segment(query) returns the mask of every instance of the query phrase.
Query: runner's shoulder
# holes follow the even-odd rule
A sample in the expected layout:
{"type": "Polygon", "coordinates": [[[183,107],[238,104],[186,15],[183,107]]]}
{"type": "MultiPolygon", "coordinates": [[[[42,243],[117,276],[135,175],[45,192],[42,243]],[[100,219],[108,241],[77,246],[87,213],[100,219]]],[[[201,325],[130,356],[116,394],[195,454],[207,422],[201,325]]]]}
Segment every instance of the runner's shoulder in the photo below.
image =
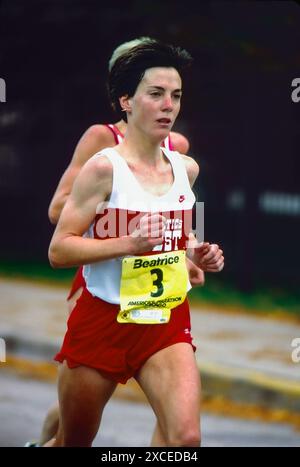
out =
{"type": "Polygon", "coordinates": [[[84,164],[83,168],[86,175],[89,177],[100,179],[111,178],[113,173],[113,167],[111,162],[107,156],[101,153],[101,150],[100,150],[84,164]]]}
{"type": "Polygon", "coordinates": [[[191,185],[193,185],[199,173],[200,169],[199,165],[196,161],[196,160],[189,156],[182,154],[181,155],[182,159],[185,165],[189,180],[190,180],[191,185]]]}
{"type": "Polygon", "coordinates": [[[114,145],[115,145],[115,141],[112,133],[106,125],[102,124],[93,124],[86,130],[81,139],[87,141],[89,141],[90,144],[93,143],[101,149],[107,147],[114,145]]]}
{"type": "Polygon", "coordinates": [[[80,139],[77,145],[73,156],[70,164],[70,168],[78,170],[96,153],[104,148],[114,146],[115,144],[114,138],[112,133],[105,125],[101,124],[94,124],[89,127],[83,134],[80,139]]]}
{"type": "Polygon", "coordinates": [[[173,147],[175,151],[178,151],[179,153],[186,154],[189,150],[189,142],[187,138],[183,135],[181,133],[175,132],[171,132],[170,135],[170,139],[173,147]]]}
{"type": "Polygon", "coordinates": [[[107,157],[98,152],[84,164],[74,183],[76,193],[80,193],[80,199],[88,199],[95,196],[97,197],[105,194],[105,196],[109,194],[112,188],[113,172],[113,168],[111,163],[107,157]]]}

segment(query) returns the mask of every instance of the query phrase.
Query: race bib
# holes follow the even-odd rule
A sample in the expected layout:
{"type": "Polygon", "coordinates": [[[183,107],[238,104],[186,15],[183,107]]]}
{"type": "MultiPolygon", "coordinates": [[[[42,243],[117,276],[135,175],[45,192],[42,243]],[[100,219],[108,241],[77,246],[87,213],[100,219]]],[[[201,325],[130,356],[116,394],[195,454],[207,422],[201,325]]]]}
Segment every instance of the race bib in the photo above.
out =
{"type": "Polygon", "coordinates": [[[120,291],[120,309],[117,319],[118,323],[159,324],[166,323],[170,320],[171,309],[176,307],[185,301],[187,292],[188,278],[188,274],[186,266],[185,251],[180,250],[154,255],[124,258],[122,262],[122,267],[120,291]]]}

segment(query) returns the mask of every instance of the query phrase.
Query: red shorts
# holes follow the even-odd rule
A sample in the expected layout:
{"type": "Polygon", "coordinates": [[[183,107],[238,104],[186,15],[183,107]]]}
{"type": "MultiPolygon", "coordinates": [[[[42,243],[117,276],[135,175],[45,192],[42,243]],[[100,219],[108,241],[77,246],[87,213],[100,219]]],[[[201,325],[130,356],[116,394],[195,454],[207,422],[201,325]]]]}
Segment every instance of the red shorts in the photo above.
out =
{"type": "Polygon", "coordinates": [[[119,383],[125,384],[129,378],[134,377],[149,357],[160,350],[176,343],[183,342],[191,344],[195,352],[196,348],[192,343],[190,320],[189,305],[187,300],[182,304],[172,310],[170,321],[164,324],[139,324],[129,323],[123,324],[117,322],[117,315],[119,311],[119,305],[111,304],[92,296],[85,287],[82,294],[78,300],[68,320],[68,327],[61,350],[55,357],[56,361],[62,362],[66,360],[69,368],[74,368],[82,365],[96,369],[105,377],[119,383]]]}
{"type": "Polygon", "coordinates": [[[71,299],[73,296],[78,290],[86,285],[85,280],[83,276],[83,266],[79,267],[76,273],[71,286],[71,289],[67,298],[67,301],[71,299]]]}

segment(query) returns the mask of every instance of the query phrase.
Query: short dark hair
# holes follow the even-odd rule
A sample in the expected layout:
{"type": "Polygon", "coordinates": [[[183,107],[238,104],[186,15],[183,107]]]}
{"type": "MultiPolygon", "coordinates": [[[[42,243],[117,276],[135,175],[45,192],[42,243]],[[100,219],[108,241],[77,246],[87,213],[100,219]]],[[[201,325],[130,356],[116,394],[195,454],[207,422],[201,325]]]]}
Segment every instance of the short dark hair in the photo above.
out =
{"type": "Polygon", "coordinates": [[[153,67],[174,67],[180,75],[192,62],[192,56],[184,49],[171,45],[163,43],[157,40],[152,40],[148,43],[144,43],[132,48],[126,53],[122,54],[115,62],[109,73],[108,86],[109,95],[112,107],[118,113],[119,117],[127,121],[126,116],[122,110],[119,102],[119,98],[126,95],[130,97],[134,95],[139,83],[142,79],[146,70],[153,67]]]}

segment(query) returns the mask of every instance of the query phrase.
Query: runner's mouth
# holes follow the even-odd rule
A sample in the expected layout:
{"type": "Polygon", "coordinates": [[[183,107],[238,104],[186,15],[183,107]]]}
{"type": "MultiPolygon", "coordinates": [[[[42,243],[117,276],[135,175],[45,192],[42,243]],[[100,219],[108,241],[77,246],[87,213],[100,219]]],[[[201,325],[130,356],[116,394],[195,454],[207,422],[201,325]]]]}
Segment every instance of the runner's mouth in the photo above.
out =
{"type": "Polygon", "coordinates": [[[165,124],[169,124],[171,123],[171,119],[167,118],[163,118],[156,120],[160,123],[165,124]]]}

